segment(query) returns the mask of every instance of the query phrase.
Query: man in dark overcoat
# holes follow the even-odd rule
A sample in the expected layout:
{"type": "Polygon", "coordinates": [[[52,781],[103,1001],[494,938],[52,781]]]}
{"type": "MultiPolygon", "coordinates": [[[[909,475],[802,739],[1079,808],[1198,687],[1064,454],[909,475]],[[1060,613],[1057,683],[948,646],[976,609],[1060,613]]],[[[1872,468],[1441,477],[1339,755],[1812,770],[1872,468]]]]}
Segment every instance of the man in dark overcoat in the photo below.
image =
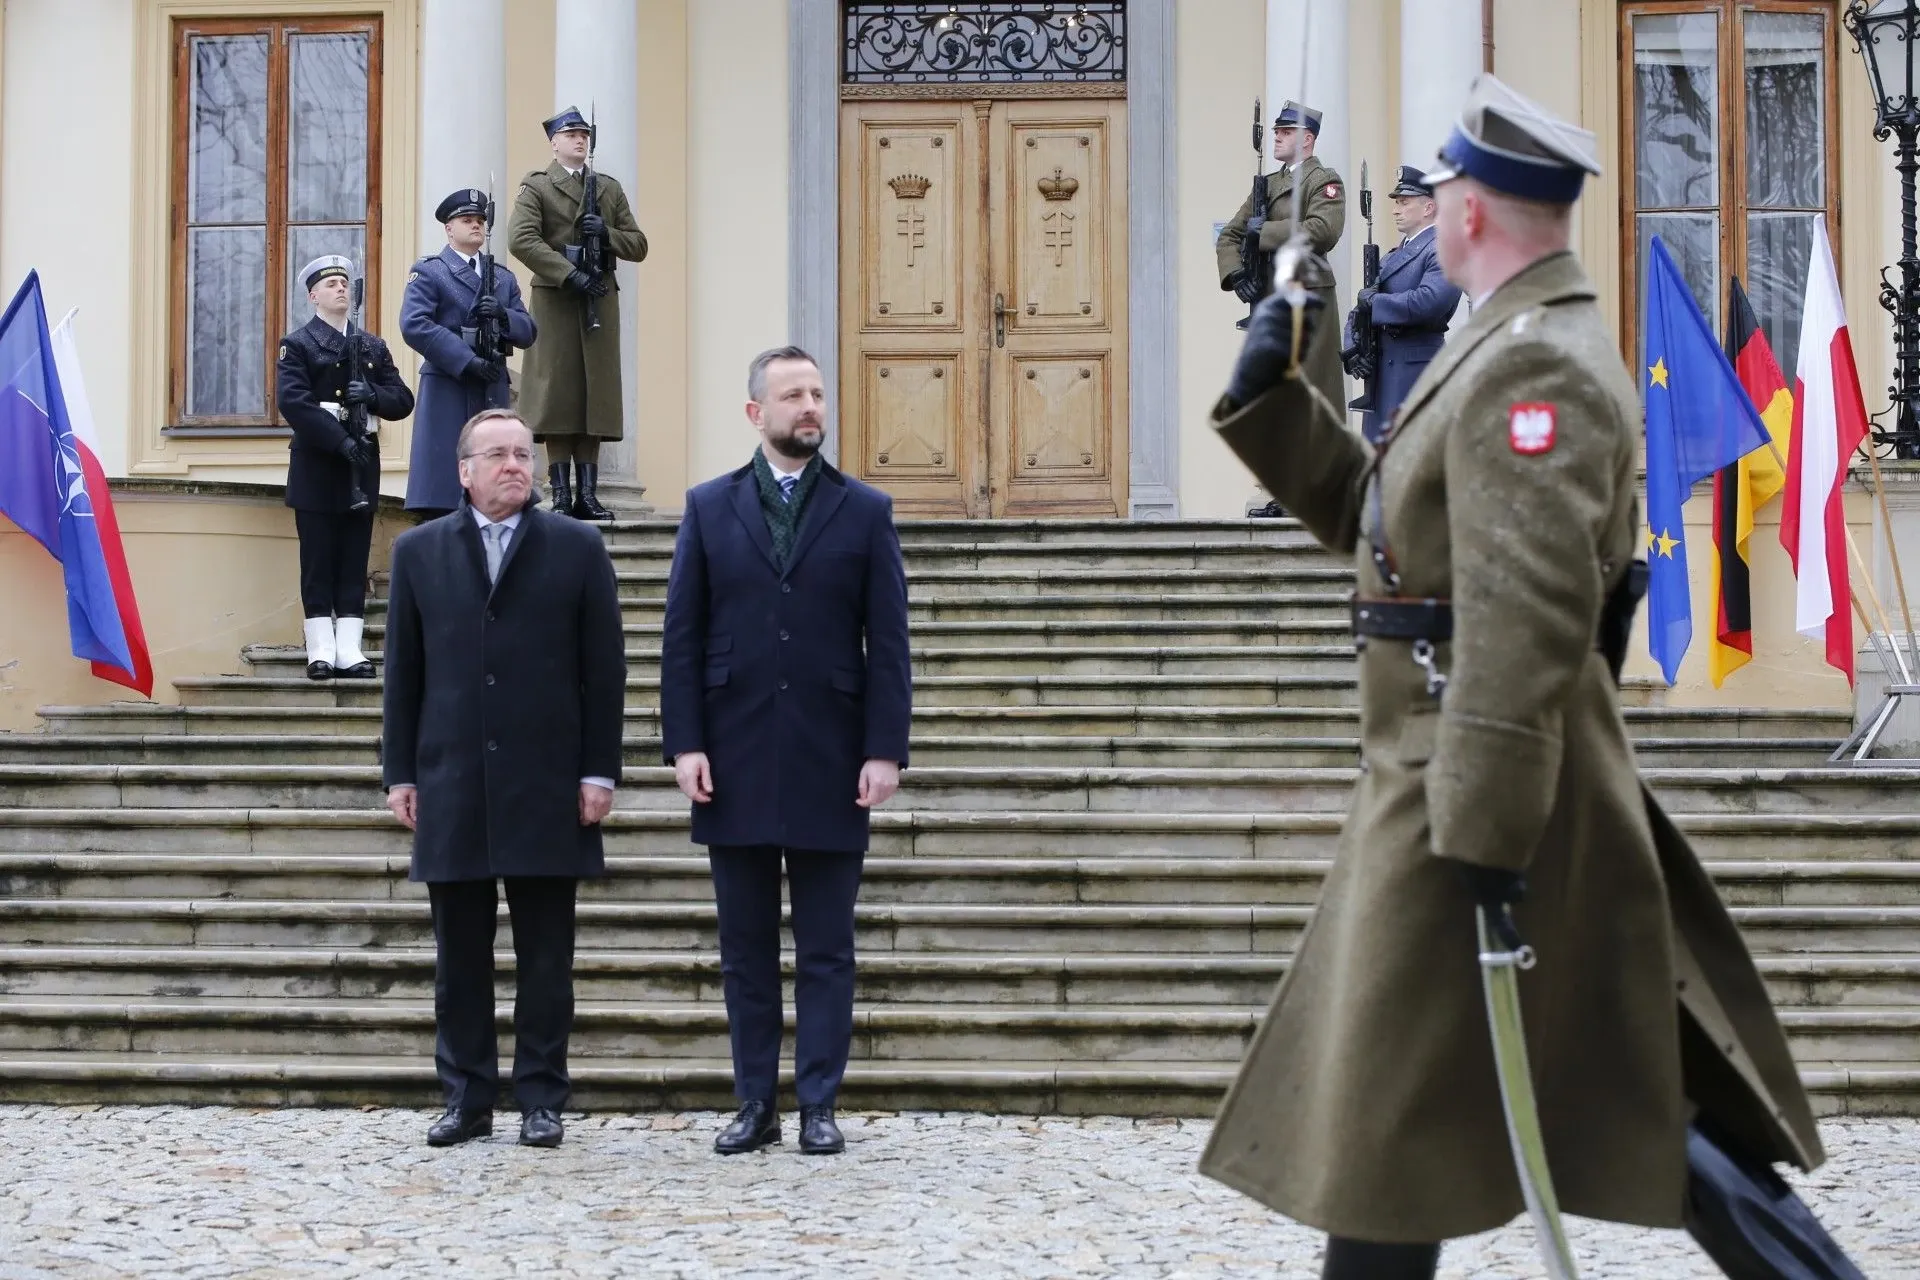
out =
{"type": "Polygon", "coordinates": [[[466,421],[485,408],[509,406],[511,393],[505,360],[511,350],[531,347],[538,331],[522,300],[518,281],[504,264],[493,263],[493,292],[482,292],[482,279],[490,196],[474,187],[449,194],[434,213],[449,241],[440,251],[417,262],[404,290],[400,321],[403,340],[422,357],[405,506],[430,518],[448,513],[463,500],[456,455],[456,440],[466,421]],[[495,351],[480,350],[483,321],[497,321],[503,342],[495,351]]]}
{"type": "Polygon", "coordinates": [[[781,867],[785,861],[795,947],[796,1079],[802,1152],[827,1155],[844,1148],[832,1111],[849,1056],[854,985],[854,913],[872,809],[892,796],[907,760],[911,697],[905,574],[888,496],[833,468],[817,455],[826,425],[826,394],[819,368],[804,351],[789,346],[762,353],[750,365],[748,416],[763,438],[749,465],[688,491],[669,582],[662,653],[663,752],[693,805],[693,841],[709,846],[739,1115],[714,1144],[722,1155],[750,1151],[781,1139],[775,1099],[782,1030],[780,949],[781,867]]]}
{"type": "Polygon", "coordinates": [[[604,874],[601,826],[620,773],[626,660],[612,561],[598,531],[532,505],[533,443],[527,426],[510,410],[490,409],[472,419],[459,438],[460,475],[468,500],[452,513],[406,532],[394,544],[385,664],[383,771],[391,810],[415,833],[410,878],[428,884],[436,941],[436,1062],[447,1110],[428,1132],[430,1145],[450,1145],[489,1133],[499,1086],[492,986],[497,880],[504,881],[516,959],[514,1093],[522,1114],[521,1143],[557,1147],[563,1136],[559,1114],[570,1094],[566,1052],[573,1011],[572,966],[577,881],[604,874]]]}
{"type": "Polygon", "coordinates": [[[307,324],[283,337],[276,368],[276,403],[292,432],[284,503],[294,510],[298,540],[307,673],[310,679],[372,679],[376,672],[362,649],[367,572],[380,471],[378,421],[404,418],[414,409],[414,395],[401,379],[387,345],[375,335],[356,330],[361,376],[353,380],[347,333],[352,262],[342,255],[325,255],[306,264],[299,275],[316,313],[307,324]],[[366,409],[364,436],[348,429],[356,406],[366,409]]]}
{"type": "Polygon", "coordinates": [[[584,211],[585,189],[593,133],[589,122],[572,106],[543,122],[554,157],[546,168],[528,173],[519,187],[509,225],[510,252],[532,272],[531,309],[543,338],[523,360],[520,408],[547,453],[552,510],[591,520],[613,519],[596,495],[601,442],[624,438],[620,322],[615,258],[638,262],[646,257],[647,244],[618,181],[594,170],[598,215],[584,211]],[[582,268],[578,250],[588,239],[602,243],[604,268],[598,276],[582,268]]]}
{"type": "Polygon", "coordinates": [[[1433,227],[1437,211],[1434,196],[1422,170],[1402,164],[1389,195],[1395,227],[1403,237],[1401,243],[1382,259],[1377,285],[1360,290],[1349,318],[1348,346],[1353,344],[1355,325],[1370,324],[1377,330],[1377,369],[1373,409],[1363,414],[1362,431],[1368,442],[1378,444],[1394,414],[1418,378],[1445,343],[1447,330],[1460,302],[1461,290],[1446,279],[1437,255],[1433,227]]]}

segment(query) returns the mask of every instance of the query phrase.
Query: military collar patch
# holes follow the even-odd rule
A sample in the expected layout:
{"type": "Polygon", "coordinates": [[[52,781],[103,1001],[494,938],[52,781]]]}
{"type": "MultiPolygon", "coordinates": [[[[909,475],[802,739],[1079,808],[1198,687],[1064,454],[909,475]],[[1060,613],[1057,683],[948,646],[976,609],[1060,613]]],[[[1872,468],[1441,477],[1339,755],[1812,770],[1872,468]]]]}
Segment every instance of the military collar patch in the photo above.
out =
{"type": "Polygon", "coordinates": [[[1552,451],[1556,440],[1557,414],[1554,404],[1539,402],[1517,402],[1510,407],[1509,422],[1510,443],[1514,453],[1524,456],[1539,456],[1552,451]]]}

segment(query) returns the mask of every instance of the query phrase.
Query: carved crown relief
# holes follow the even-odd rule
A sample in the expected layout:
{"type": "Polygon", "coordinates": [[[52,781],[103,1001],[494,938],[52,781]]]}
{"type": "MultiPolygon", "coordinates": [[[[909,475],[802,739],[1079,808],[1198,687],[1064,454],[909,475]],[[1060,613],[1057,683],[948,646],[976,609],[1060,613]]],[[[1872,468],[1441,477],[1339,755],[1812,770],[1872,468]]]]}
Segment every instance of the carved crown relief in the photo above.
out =
{"type": "Polygon", "coordinates": [[[1055,166],[1051,177],[1044,177],[1039,180],[1037,185],[1044,198],[1049,201],[1070,201],[1078,190],[1080,184],[1077,179],[1064,176],[1063,166],[1055,166]]]}
{"type": "Polygon", "coordinates": [[[909,173],[899,175],[889,180],[888,184],[897,198],[904,200],[914,200],[923,199],[932,184],[930,179],[916,174],[909,173]]]}

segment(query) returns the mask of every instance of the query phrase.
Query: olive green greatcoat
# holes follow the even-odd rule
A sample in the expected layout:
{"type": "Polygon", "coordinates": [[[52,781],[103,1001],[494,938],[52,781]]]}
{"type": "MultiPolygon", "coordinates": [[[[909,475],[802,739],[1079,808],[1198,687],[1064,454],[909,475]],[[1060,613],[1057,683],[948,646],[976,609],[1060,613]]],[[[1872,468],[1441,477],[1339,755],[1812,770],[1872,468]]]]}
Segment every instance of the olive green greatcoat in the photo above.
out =
{"type": "MultiPolygon", "coordinates": [[[[1258,232],[1260,249],[1270,253],[1279,249],[1292,235],[1292,204],[1295,182],[1302,183],[1301,227],[1313,251],[1328,260],[1343,234],[1345,221],[1345,186],[1338,173],[1312,156],[1269,177],[1267,219],[1258,232]]],[[[1333,407],[1345,413],[1347,398],[1337,341],[1314,348],[1308,355],[1308,375],[1333,407]]],[[[1241,267],[1241,249],[1252,208],[1251,191],[1231,220],[1224,225],[1215,244],[1219,275],[1223,285],[1230,274],[1241,267]]],[[[1330,270],[1320,279],[1306,281],[1324,304],[1327,316],[1342,316],[1336,280],[1330,270]]]]}
{"type": "MultiPolygon", "coordinates": [[[[1753,1152],[1810,1169],[1824,1157],[1806,1098],[1759,975],[1697,858],[1640,783],[1611,674],[1594,641],[1602,603],[1640,546],[1635,480],[1640,403],[1576,258],[1563,252],[1538,261],[1489,297],[1413,387],[1379,456],[1384,527],[1407,596],[1451,598],[1456,638],[1436,653],[1451,682],[1436,702],[1405,641],[1370,638],[1358,659],[1364,768],[1317,909],[1219,1115],[1201,1170],[1298,1221],[1344,1236],[1381,1241],[1435,1241],[1490,1229],[1522,1213],[1490,1051],[1471,899],[1455,869],[1434,854],[1527,872],[1528,892],[1515,917],[1540,962],[1518,979],[1544,1138],[1561,1207],[1571,1214],[1662,1227],[1681,1226],[1690,1100],[1753,1152]],[[1526,456],[1510,435],[1514,403],[1551,404],[1557,421],[1551,450],[1526,456]]],[[[1355,553],[1361,595],[1387,595],[1368,550],[1370,451],[1341,425],[1315,414],[1292,379],[1241,409],[1223,401],[1214,414],[1221,435],[1277,499],[1332,550],[1355,553]]],[[[1317,339],[1338,337],[1329,311],[1317,339]]]]}
{"type": "MultiPolygon", "coordinates": [[[[517,407],[537,439],[584,435],[606,440],[620,440],[624,433],[621,380],[621,339],[617,281],[609,274],[610,291],[596,302],[599,329],[587,332],[584,296],[562,287],[571,267],[563,250],[580,239],[576,225],[584,195],[583,177],[570,175],[556,160],[544,170],[529,172],[519,188],[508,225],[509,252],[533,273],[528,303],[540,336],[523,357],[517,407]]],[[[643,261],[648,247],[620,185],[605,174],[596,174],[598,207],[615,258],[643,261]]]]}

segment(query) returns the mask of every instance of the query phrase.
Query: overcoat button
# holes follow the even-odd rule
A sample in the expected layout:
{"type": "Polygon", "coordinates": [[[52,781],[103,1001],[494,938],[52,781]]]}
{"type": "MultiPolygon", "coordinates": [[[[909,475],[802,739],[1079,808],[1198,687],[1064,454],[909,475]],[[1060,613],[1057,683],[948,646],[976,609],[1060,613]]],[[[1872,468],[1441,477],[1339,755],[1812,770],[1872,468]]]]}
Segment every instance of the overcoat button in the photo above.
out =
{"type": "Polygon", "coordinates": [[[788,682],[784,680],[778,681],[778,689],[784,691],[788,689],[788,682]]]}
{"type": "Polygon", "coordinates": [[[788,631],[781,629],[778,634],[778,638],[782,641],[787,641],[790,637],[788,631]]]}
{"type": "Polygon", "coordinates": [[[783,583],[781,587],[782,594],[787,594],[791,592],[791,584],[783,583]]]}
{"type": "Polygon", "coordinates": [[[497,751],[497,742],[493,740],[489,740],[487,744],[487,749],[490,751],[497,751]]]}
{"type": "Polygon", "coordinates": [[[491,686],[495,684],[495,676],[490,673],[486,675],[485,680],[486,685],[491,686]]]}

